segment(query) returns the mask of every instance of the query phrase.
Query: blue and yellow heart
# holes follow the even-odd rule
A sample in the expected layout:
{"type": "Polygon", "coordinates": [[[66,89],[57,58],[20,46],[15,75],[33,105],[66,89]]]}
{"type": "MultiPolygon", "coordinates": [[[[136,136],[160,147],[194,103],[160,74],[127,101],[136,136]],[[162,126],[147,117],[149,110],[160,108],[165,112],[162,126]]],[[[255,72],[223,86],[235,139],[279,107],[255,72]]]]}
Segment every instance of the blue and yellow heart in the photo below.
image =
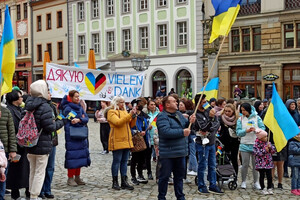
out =
{"type": "Polygon", "coordinates": [[[106,84],[106,76],[103,74],[102,73],[100,74],[95,78],[94,74],[90,72],[86,74],[85,78],[85,82],[87,87],[91,93],[95,95],[101,91],[106,84]]]}

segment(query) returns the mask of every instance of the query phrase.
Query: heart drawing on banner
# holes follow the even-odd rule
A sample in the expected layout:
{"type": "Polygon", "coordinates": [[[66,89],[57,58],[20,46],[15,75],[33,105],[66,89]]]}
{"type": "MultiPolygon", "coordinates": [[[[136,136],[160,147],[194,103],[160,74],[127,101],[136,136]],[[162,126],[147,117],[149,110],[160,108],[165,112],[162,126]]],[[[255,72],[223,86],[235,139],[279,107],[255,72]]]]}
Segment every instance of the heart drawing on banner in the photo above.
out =
{"type": "Polygon", "coordinates": [[[91,93],[95,95],[101,91],[106,84],[106,76],[103,74],[102,73],[100,74],[95,78],[94,74],[90,72],[86,74],[85,78],[85,82],[87,87],[91,93]]]}

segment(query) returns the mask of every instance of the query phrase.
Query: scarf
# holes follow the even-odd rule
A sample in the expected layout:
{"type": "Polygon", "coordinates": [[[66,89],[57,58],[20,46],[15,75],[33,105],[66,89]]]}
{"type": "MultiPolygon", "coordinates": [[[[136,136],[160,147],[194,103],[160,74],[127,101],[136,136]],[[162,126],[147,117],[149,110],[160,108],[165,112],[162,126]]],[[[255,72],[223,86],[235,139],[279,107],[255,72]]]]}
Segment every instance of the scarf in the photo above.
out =
{"type": "Polygon", "coordinates": [[[233,126],[236,125],[236,116],[234,115],[230,117],[229,117],[224,114],[221,116],[224,123],[225,124],[229,126],[233,126]]]}

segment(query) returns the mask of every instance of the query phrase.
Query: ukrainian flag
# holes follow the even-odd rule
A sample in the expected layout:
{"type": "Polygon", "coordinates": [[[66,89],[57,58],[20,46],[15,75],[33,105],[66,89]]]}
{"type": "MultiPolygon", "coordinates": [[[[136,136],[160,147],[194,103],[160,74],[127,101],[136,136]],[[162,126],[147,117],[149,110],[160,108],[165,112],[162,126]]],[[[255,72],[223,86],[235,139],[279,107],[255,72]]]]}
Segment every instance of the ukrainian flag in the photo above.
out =
{"type": "Polygon", "coordinates": [[[264,123],[273,133],[273,137],[275,145],[277,152],[280,152],[286,145],[288,140],[297,135],[300,131],[296,123],[290,114],[285,106],[276,90],[275,84],[273,83],[272,99],[269,106],[266,114],[264,119],[264,123]]]}
{"type": "MultiPolygon", "coordinates": [[[[219,82],[219,78],[217,77],[212,79],[208,82],[208,83],[205,89],[204,93],[206,96],[206,100],[208,101],[212,98],[216,98],[217,100],[218,96],[219,82]]],[[[205,108],[205,109],[209,107],[210,105],[207,103],[202,106],[205,108]]],[[[196,94],[201,94],[203,92],[204,88],[204,86],[199,93],[196,94]]]]}
{"type": "Polygon", "coordinates": [[[2,84],[1,95],[12,91],[12,83],[13,77],[15,70],[15,61],[16,63],[15,54],[15,47],[14,36],[12,27],[11,20],[9,13],[9,9],[7,5],[6,6],[5,15],[5,19],[3,31],[0,48],[0,67],[1,69],[0,76],[2,80],[2,84]]]}
{"type": "Polygon", "coordinates": [[[238,14],[240,8],[240,4],[242,0],[211,0],[213,6],[215,10],[215,15],[213,19],[212,29],[211,36],[209,42],[210,43],[211,43],[216,39],[220,36],[219,35],[227,36],[238,14]]]}

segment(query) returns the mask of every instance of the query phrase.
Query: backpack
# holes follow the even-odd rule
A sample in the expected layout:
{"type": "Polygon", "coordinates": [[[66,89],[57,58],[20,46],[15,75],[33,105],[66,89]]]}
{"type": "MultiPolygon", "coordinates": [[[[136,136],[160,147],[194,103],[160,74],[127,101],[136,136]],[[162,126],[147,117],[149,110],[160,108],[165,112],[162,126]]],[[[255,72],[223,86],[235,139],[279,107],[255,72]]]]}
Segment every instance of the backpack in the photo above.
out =
{"type": "Polygon", "coordinates": [[[22,119],[19,124],[19,127],[17,135],[16,134],[18,144],[22,147],[31,147],[36,146],[37,142],[42,131],[42,128],[40,132],[39,132],[35,121],[34,114],[33,116],[34,111],[30,112],[31,111],[26,111],[26,113],[24,117],[22,119]]]}

